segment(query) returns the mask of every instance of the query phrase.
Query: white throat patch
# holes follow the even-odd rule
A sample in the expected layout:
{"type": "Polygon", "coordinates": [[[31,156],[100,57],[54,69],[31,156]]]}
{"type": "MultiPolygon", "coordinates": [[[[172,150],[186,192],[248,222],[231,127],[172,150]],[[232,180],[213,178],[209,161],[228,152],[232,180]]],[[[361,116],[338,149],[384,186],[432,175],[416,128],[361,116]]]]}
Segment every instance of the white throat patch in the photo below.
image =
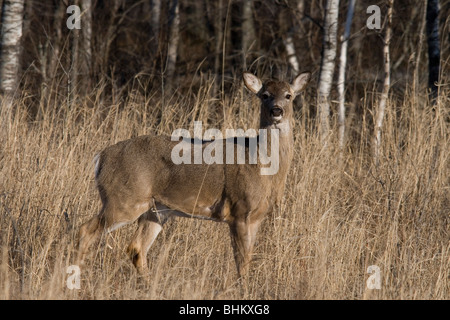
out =
{"type": "Polygon", "coordinates": [[[284,122],[280,122],[276,124],[275,123],[275,128],[279,129],[280,131],[280,135],[285,135],[289,134],[290,130],[290,126],[289,121],[282,121],[284,122]]]}

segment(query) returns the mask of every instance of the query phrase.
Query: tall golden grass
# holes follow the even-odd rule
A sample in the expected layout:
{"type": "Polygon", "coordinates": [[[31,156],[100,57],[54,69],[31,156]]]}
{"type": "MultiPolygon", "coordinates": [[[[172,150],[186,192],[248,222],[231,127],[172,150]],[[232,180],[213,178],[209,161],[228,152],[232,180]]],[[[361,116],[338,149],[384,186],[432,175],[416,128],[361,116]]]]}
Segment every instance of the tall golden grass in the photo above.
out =
{"type": "MultiPolygon", "coordinates": [[[[100,210],[100,203],[93,176],[93,156],[107,145],[142,134],[168,134],[180,127],[191,129],[194,120],[202,120],[205,128],[257,128],[259,110],[258,101],[240,89],[222,102],[223,109],[215,110],[216,101],[210,97],[210,86],[206,84],[188,98],[177,96],[163,100],[152,95],[134,94],[121,103],[105,103],[99,97],[74,103],[48,104],[36,120],[30,120],[25,98],[15,102],[11,112],[3,104],[0,119],[0,299],[450,299],[450,239],[449,154],[450,138],[448,124],[450,98],[447,91],[433,109],[415,94],[401,100],[390,99],[383,128],[382,155],[378,167],[372,162],[369,142],[372,134],[371,116],[368,111],[355,116],[350,127],[346,148],[341,152],[338,147],[335,124],[325,149],[314,131],[314,124],[306,111],[314,99],[305,98],[303,109],[297,109],[295,135],[295,158],[289,175],[283,205],[266,218],[259,234],[250,273],[244,286],[237,279],[227,225],[208,221],[178,218],[168,223],[149,252],[150,281],[142,281],[124,252],[137,224],[132,224],[105,236],[92,249],[92,253],[81,273],[81,289],[70,290],[67,286],[67,267],[74,263],[74,246],[79,226],[100,210]],[[370,275],[366,271],[371,264],[380,267],[381,289],[368,289],[366,282],[370,275]]],[[[363,110],[369,110],[369,101],[361,100],[363,110]]]]}

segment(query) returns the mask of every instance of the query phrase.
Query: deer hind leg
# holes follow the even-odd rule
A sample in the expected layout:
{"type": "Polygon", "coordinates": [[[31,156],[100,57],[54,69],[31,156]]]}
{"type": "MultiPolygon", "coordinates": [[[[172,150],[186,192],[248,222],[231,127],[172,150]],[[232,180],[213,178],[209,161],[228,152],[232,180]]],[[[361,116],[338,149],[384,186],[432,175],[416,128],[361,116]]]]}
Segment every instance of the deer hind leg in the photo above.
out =
{"type": "Polygon", "coordinates": [[[124,203],[109,201],[105,202],[99,214],[81,226],[79,233],[79,238],[77,263],[81,265],[82,264],[91,245],[97,240],[98,240],[103,233],[107,233],[117,229],[126,224],[133,222],[143,213],[147,211],[149,206],[148,204],[141,203],[133,205],[128,205],[124,203]]]}
{"type": "Polygon", "coordinates": [[[164,225],[171,215],[171,211],[158,211],[168,207],[156,204],[155,208],[149,210],[140,217],[138,221],[138,228],[127,250],[130,257],[139,274],[144,275],[148,275],[147,256],[148,251],[164,225]]]}
{"type": "Polygon", "coordinates": [[[85,223],[80,227],[79,236],[78,249],[77,264],[81,265],[83,263],[89,248],[100,236],[104,230],[104,206],[99,214],[91,219],[85,223]]]}

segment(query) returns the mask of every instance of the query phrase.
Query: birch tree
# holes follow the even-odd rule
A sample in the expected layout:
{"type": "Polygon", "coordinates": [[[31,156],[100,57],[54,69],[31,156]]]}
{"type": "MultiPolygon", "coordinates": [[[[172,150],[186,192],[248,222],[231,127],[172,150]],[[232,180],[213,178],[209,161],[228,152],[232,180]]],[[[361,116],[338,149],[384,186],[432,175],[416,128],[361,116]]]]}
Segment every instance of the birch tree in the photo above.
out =
{"type": "Polygon", "coordinates": [[[292,68],[292,69],[296,75],[299,71],[299,63],[296,54],[293,38],[291,34],[289,34],[284,42],[285,48],[287,53],[288,61],[292,68]]]}
{"type": "Polygon", "coordinates": [[[335,66],[336,51],[337,43],[337,31],[339,7],[339,0],[328,0],[326,6],[323,35],[323,39],[322,58],[319,78],[318,93],[318,99],[317,103],[319,120],[319,131],[323,142],[329,131],[329,120],[330,108],[329,99],[335,66]]]}
{"type": "Polygon", "coordinates": [[[382,126],[384,118],[387,101],[390,87],[390,54],[389,47],[391,38],[392,30],[392,20],[393,8],[394,0],[388,0],[387,22],[385,28],[385,33],[383,50],[384,66],[384,80],[383,87],[380,100],[378,106],[378,108],[375,113],[375,124],[373,140],[373,153],[374,161],[378,166],[380,151],[382,126]]]}
{"type": "Polygon", "coordinates": [[[3,0],[1,21],[2,25],[1,29],[0,52],[0,91],[7,96],[13,93],[17,86],[17,82],[20,64],[21,41],[22,35],[23,14],[24,6],[24,0],[3,0]]]}
{"type": "Polygon", "coordinates": [[[437,84],[439,80],[440,66],[440,53],[439,30],[439,22],[438,18],[439,12],[439,0],[428,0],[427,3],[426,24],[427,34],[428,51],[429,71],[428,86],[431,92],[430,96],[433,101],[435,101],[437,97],[438,93],[438,88],[437,84]]]}
{"type": "Polygon", "coordinates": [[[355,4],[355,0],[350,0],[350,1],[347,13],[345,28],[342,40],[340,56],[339,76],[338,81],[339,106],[338,110],[339,140],[339,145],[341,149],[344,147],[345,125],[345,74],[347,58],[347,52],[348,44],[353,16],[355,4]]]}
{"type": "MultiPolygon", "coordinates": [[[[284,41],[284,42],[289,64],[291,65],[292,69],[294,72],[294,74],[296,74],[300,71],[299,68],[299,63],[296,52],[292,33],[290,31],[284,41]]],[[[305,6],[304,0],[298,0],[296,9],[298,13],[297,17],[299,21],[303,18],[304,14],[304,4],[305,6]]]]}

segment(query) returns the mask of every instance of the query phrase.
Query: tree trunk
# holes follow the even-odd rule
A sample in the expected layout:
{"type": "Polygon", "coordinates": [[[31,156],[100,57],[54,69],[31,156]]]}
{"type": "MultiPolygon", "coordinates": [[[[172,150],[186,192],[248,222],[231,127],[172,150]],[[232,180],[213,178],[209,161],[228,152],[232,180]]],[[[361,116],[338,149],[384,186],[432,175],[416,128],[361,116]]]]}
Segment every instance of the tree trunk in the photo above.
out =
{"type": "MultiPolygon", "coordinates": [[[[288,32],[288,34],[284,42],[285,47],[287,55],[288,61],[295,75],[297,75],[300,70],[299,69],[300,64],[299,63],[296,52],[293,37],[291,32],[288,32]]],[[[301,24],[301,20],[304,16],[304,0],[299,0],[297,4],[297,8],[296,8],[298,13],[295,17],[299,20],[299,24],[301,24]]]]}
{"type": "Polygon", "coordinates": [[[389,47],[391,38],[392,28],[392,17],[394,0],[389,0],[388,3],[387,22],[385,31],[385,35],[383,51],[384,63],[384,74],[385,72],[383,88],[379,104],[375,114],[375,127],[373,141],[373,155],[375,164],[378,165],[379,161],[380,152],[381,144],[381,133],[384,116],[389,92],[390,86],[390,54],[389,47]]]}
{"type": "Polygon", "coordinates": [[[48,71],[49,78],[52,79],[56,76],[57,67],[60,62],[60,54],[62,41],[62,30],[63,20],[65,16],[66,12],[66,7],[61,1],[58,6],[54,14],[55,17],[53,27],[55,34],[55,39],[52,48],[52,53],[51,53],[48,71]]]}
{"type": "Polygon", "coordinates": [[[344,34],[342,38],[342,42],[340,56],[339,76],[338,81],[339,106],[338,113],[339,137],[338,135],[340,149],[343,149],[344,145],[345,127],[345,74],[347,58],[347,52],[348,44],[353,16],[355,4],[355,0],[350,0],[350,1],[347,13],[345,29],[344,34]]]}
{"type": "Polygon", "coordinates": [[[299,63],[296,54],[293,38],[291,34],[289,34],[284,42],[284,43],[287,54],[289,64],[291,65],[292,69],[296,75],[299,71],[299,63]]]}
{"type": "Polygon", "coordinates": [[[116,21],[118,14],[119,9],[122,4],[122,0],[113,0],[112,5],[109,6],[110,10],[110,18],[108,24],[106,35],[101,45],[101,50],[103,56],[100,63],[100,72],[103,77],[108,77],[109,70],[108,69],[109,58],[111,50],[111,46],[114,41],[116,37],[117,33],[118,22],[116,21]]]}
{"type": "Polygon", "coordinates": [[[321,67],[319,78],[318,95],[318,104],[317,102],[319,121],[319,130],[322,142],[324,142],[329,132],[329,118],[330,110],[329,99],[335,66],[336,51],[337,43],[337,28],[338,22],[339,0],[328,0],[327,3],[324,23],[322,56],[321,67]]]}
{"type": "Polygon", "coordinates": [[[242,19],[243,17],[242,26],[242,43],[243,65],[243,70],[247,70],[247,64],[246,64],[248,52],[251,46],[256,39],[253,18],[253,10],[252,12],[253,1],[243,0],[243,6],[242,19]]]}
{"type": "Polygon", "coordinates": [[[0,46],[1,46],[0,57],[1,61],[0,66],[0,92],[4,93],[7,96],[11,95],[17,87],[17,82],[20,64],[21,43],[24,5],[24,0],[4,0],[2,10],[1,24],[2,22],[0,46]]]}
{"type": "Polygon", "coordinates": [[[174,81],[174,77],[176,65],[178,47],[179,39],[179,26],[180,22],[179,13],[179,4],[178,0],[173,0],[172,7],[170,11],[170,24],[169,22],[170,33],[168,46],[167,63],[167,74],[166,81],[168,92],[172,87],[174,81]]]}
{"type": "Polygon", "coordinates": [[[157,58],[159,51],[159,47],[160,27],[161,3],[161,0],[152,0],[151,22],[154,38],[154,46],[155,50],[154,53],[156,58],[157,58]]]}
{"type": "Polygon", "coordinates": [[[220,81],[219,80],[219,68],[220,70],[221,57],[223,53],[221,49],[223,44],[224,35],[223,10],[223,0],[218,0],[218,15],[215,26],[215,54],[214,69],[214,73],[215,79],[213,91],[215,95],[218,91],[220,81]]]}
{"type": "Polygon", "coordinates": [[[68,100],[69,98],[68,104],[69,106],[73,103],[74,99],[78,92],[78,85],[79,63],[79,50],[80,34],[80,30],[76,28],[70,31],[72,36],[71,59],[70,74],[69,80],[68,91],[68,100]]]}
{"type": "Polygon", "coordinates": [[[428,56],[429,66],[429,75],[428,86],[431,91],[430,97],[434,102],[438,95],[438,88],[437,83],[439,82],[440,62],[440,53],[439,30],[439,22],[438,18],[439,12],[439,0],[428,0],[427,5],[427,11],[426,15],[427,27],[428,56]]]}
{"type": "Polygon", "coordinates": [[[92,0],[82,0],[81,2],[82,18],[81,16],[82,26],[82,43],[81,41],[82,49],[83,62],[80,66],[82,67],[81,73],[84,79],[83,84],[83,94],[90,90],[91,86],[92,48],[91,50],[92,28],[92,0]]]}
{"type": "Polygon", "coordinates": [[[417,53],[416,58],[414,62],[413,81],[413,87],[414,95],[420,90],[418,89],[419,83],[419,70],[421,58],[422,48],[423,46],[424,34],[426,22],[426,14],[427,0],[423,0],[424,6],[422,15],[420,28],[419,35],[419,39],[416,51],[417,53]]]}

